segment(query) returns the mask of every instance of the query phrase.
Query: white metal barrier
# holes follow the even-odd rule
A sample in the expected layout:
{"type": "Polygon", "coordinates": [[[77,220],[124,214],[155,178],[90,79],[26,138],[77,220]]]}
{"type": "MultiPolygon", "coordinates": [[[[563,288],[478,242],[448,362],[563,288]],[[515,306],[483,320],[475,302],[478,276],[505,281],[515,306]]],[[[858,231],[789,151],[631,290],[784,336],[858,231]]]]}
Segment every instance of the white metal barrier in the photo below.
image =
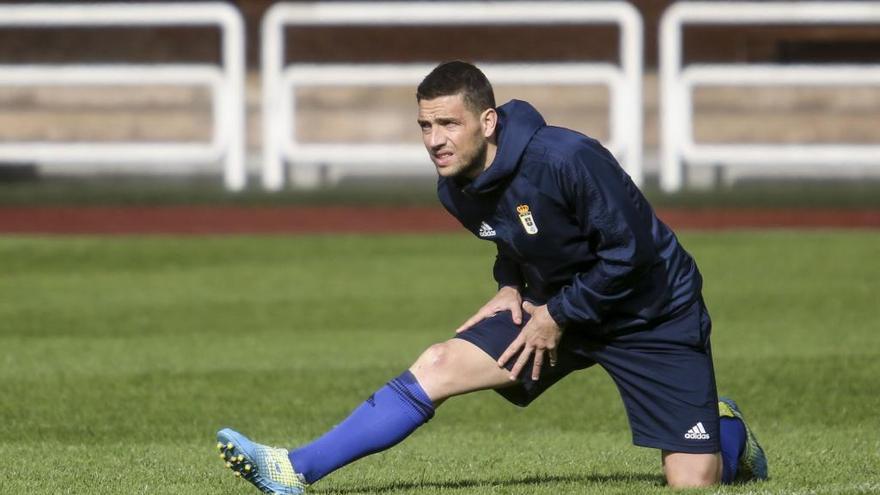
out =
{"type": "Polygon", "coordinates": [[[693,112],[692,95],[694,88],[700,85],[723,86],[819,86],[880,85],[880,65],[830,65],[704,64],[682,67],[682,28],[688,24],[717,25],[774,25],[781,24],[810,25],[880,24],[880,2],[683,2],[674,4],[663,15],[660,32],[661,126],[661,187],[668,192],[679,191],[683,185],[683,169],[685,161],[689,166],[708,166],[720,164],[750,164],[788,166],[816,164],[834,166],[859,164],[880,165],[880,144],[779,144],[698,144],[694,142],[692,119],[693,112]]]}
{"type": "Polygon", "coordinates": [[[627,2],[569,2],[357,3],[276,4],[265,15],[262,26],[263,142],[263,186],[271,191],[283,188],[285,161],[295,164],[294,179],[298,186],[316,185],[318,178],[316,164],[333,165],[331,173],[338,174],[340,168],[350,165],[359,166],[358,173],[386,173],[418,166],[430,170],[427,154],[421,145],[340,143],[331,145],[302,143],[295,139],[296,113],[295,89],[308,85],[408,85],[414,88],[434,66],[417,64],[388,65],[384,64],[285,64],[284,29],[289,26],[358,25],[417,25],[421,26],[476,25],[616,24],[620,31],[621,64],[480,64],[492,82],[515,84],[605,84],[611,89],[611,137],[609,147],[638,184],[642,179],[642,21],[637,11],[627,2]]]}
{"type": "Polygon", "coordinates": [[[240,190],[245,186],[244,55],[243,21],[239,12],[228,4],[218,3],[116,4],[112,3],[96,4],[69,3],[65,4],[21,4],[0,6],[0,27],[54,28],[72,26],[116,27],[123,26],[217,26],[222,32],[222,66],[206,64],[102,65],[77,64],[73,65],[0,65],[0,86],[45,85],[205,85],[211,90],[213,105],[213,135],[210,143],[125,142],[121,143],[79,142],[73,143],[51,142],[0,142],[0,163],[28,161],[66,163],[143,163],[158,164],[224,161],[224,183],[229,190],[240,190]]]}

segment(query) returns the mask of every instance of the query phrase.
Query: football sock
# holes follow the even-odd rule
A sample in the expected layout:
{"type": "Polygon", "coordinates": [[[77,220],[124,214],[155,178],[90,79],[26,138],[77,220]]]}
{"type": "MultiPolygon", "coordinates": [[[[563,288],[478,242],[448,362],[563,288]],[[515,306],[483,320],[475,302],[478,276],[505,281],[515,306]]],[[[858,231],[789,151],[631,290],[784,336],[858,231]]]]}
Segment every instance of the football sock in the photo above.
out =
{"type": "Polygon", "coordinates": [[[341,423],[313,442],[290,452],[289,457],[296,471],[304,476],[307,483],[313,483],[335,470],[364,456],[387,449],[400,442],[420,426],[432,418],[434,414],[434,405],[411,372],[407,371],[386,384],[357,408],[341,423]]]}
{"type": "Polygon", "coordinates": [[[744,448],[746,439],[746,433],[745,428],[741,420],[737,418],[723,417],[720,420],[720,438],[723,468],[722,475],[722,484],[728,484],[732,483],[736,475],[739,458],[744,448]]]}

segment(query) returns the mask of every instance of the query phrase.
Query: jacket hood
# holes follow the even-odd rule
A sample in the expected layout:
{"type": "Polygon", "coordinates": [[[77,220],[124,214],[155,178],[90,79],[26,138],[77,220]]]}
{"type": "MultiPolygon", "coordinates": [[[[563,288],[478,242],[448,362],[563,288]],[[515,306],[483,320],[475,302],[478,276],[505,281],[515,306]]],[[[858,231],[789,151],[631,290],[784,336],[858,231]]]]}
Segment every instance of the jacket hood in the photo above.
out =
{"type": "Polygon", "coordinates": [[[547,124],[538,111],[529,103],[518,100],[512,100],[497,108],[499,118],[498,127],[496,131],[497,141],[497,152],[492,164],[472,181],[462,189],[466,192],[472,194],[486,193],[494,190],[516,171],[521,157],[533,135],[542,127],[547,124]]]}

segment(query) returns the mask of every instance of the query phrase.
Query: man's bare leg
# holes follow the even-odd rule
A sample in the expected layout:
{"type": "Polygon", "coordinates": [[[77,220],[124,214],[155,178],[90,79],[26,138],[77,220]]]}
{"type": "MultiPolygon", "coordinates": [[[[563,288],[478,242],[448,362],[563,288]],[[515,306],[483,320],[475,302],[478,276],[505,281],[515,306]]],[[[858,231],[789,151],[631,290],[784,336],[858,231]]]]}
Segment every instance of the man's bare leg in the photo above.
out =
{"type": "Polygon", "coordinates": [[[509,378],[509,371],[498,366],[495,360],[481,349],[470,342],[460,339],[452,339],[433,345],[426,349],[409,369],[436,407],[450,397],[480,390],[500,388],[514,384],[509,378]]]}

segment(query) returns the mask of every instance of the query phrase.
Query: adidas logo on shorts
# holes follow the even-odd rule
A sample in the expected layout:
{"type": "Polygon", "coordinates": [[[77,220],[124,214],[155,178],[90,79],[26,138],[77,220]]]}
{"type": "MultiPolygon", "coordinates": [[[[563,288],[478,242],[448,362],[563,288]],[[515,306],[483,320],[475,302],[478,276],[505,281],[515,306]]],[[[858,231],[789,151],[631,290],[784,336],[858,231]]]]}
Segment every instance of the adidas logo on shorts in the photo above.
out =
{"type": "Polygon", "coordinates": [[[684,435],[684,439],[695,440],[706,440],[710,439],[710,435],[706,431],[700,421],[688,431],[684,435]]]}

